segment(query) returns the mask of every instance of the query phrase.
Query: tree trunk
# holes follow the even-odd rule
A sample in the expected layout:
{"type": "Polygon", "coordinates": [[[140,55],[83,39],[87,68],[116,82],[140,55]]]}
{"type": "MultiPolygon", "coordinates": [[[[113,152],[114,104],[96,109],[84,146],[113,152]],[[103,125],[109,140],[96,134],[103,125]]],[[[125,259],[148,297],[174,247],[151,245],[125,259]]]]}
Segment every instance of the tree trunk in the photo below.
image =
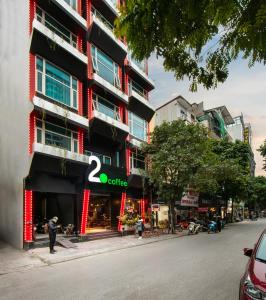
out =
{"type": "Polygon", "coordinates": [[[234,221],[234,204],[233,206],[234,202],[234,200],[232,197],[232,207],[231,220],[232,224],[234,221]]]}
{"type": "Polygon", "coordinates": [[[170,231],[173,235],[175,232],[175,217],[174,204],[174,200],[171,200],[169,203],[169,213],[170,211],[169,217],[170,231]]]}

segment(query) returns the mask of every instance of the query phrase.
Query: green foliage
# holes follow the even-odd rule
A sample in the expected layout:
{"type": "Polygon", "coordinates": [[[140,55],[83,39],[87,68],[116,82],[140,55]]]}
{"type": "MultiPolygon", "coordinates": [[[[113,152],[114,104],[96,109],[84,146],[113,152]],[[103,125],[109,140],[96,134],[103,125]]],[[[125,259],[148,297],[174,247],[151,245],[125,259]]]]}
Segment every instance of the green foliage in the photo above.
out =
{"type": "Polygon", "coordinates": [[[254,205],[256,202],[260,207],[261,209],[265,209],[266,207],[266,177],[262,176],[257,176],[259,177],[254,177],[250,178],[249,184],[248,189],[249,187],[248,194],[249,198],[248,201],[249,205],[255,206],[254,205]]]}
{"type": "Polygon", "coordinates": [[[204,154],[207,149],[207,135],[205,130],[200,124],[186,124],[183,120],[178,120],[171,123],[163,123],[162,125],[155,127],[154,131],[151,136],[151,143],[143,146],[143,151],[147,156],[149,176],[157,188],[160,195],[169,201],[174,201],[180,199],[184,188],[190,183],[192,177],[203,162],[203,158],[204,154]]]}
{"type": "Polygon", "coordinates": [[[205,155],[204,163],[195,175],[193,179],[194,184],[200,192],[213,196],[222,196],[223,199],[227,200],[231,198],[235,200],[243,200],[247,199],[248,184],[250,173],[250,165],[249,161],[251,153],[250,146],[242,142],[236,141],[234,144],[226,139],[218,140],[213,140],[209,139],[209,148],[205,155]]]}
{"type": "Polygon", "coordinates": [[[125,36],[135,58],[141,60],[148,57],[153,53],[164,58],[164,66],[166,70],[174,72],[177,80],[183,79],[187,75],[191,82],[191,90],[195,91],[199,83],[208,89],[216,87],[218,82],[224,82],[228,76],[228,64],[240,55],[245,59],[249,59],[249,65],[253,66],[255,62],[266,63],[266,5],[265,0],[177,0],[127,0],[121,9],[121,15],[116,24],[116,31],[118,35],[125,36]]]}
{"type": "Polygon", "coordinates": [[[264,158],[264,162],[263,169],[266,170],[266,141],[265,139],[264,144],[262,144],[258,150],[263,157],[264,158]]]}

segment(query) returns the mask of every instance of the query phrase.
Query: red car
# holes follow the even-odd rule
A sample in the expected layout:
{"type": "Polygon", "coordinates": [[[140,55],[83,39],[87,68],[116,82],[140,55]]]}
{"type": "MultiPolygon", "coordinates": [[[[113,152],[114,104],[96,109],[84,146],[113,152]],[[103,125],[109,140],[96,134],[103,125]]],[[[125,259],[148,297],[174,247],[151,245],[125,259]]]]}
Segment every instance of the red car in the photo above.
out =
{"type": "Polygon", "coordinates": [[[259,299],[266,300],[266,230],[264,230],[261,235],[258,241],[255,245],[254,249],[244,248],[244,255],[250,257],[246,269],[245,273],[240,282],[239,297],[240,300],[250,300],[259,299]]]}

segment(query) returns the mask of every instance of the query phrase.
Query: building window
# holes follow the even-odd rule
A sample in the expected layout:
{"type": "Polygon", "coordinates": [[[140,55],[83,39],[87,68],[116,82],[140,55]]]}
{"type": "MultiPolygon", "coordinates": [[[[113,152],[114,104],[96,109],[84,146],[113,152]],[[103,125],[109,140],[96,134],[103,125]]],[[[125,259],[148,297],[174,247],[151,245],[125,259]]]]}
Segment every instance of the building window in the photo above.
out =
{"type": "Polygon", "coordinates": [[[99,158],[101,162],[102,163],[107,165],[111,165],[112,161],[111,157],[109,156],[94,152],[86,150],[85,151],[85,155],[90,156],[94,155],[95,156],[99,158]]]}
{"type": "Polygon", "coordinates": [[[78,110],[77,96],[78,92],[77,87],[77,79],[62,70],[40,57],[37,57],[36,67],[37,71],[37,91],[54,100],[60,103],[78,110]]]}
{"type": "Polygon", "coordinates": [[[40,120],[36,120],[36,127],[37,143],[39,143],[64,149],[70,151],[77,153],[78,151],[78,133],[71,130],[65,128],[48,122],[44,122],[40,120]]]}
{"type": "Polygon", "coordinates": [[[63,39],[68,43],[74,47],[77,48],[77,36],[71,33],[68,29],[58,22],[52,17],[43,10],[41,8],[37,7],[36,12],[36,19],[40,22],[46,27],[63,39]]]}
{"type": "Polygon", "coordinates": [[[130,79],[129,83],[129,87],[130,95],[132,91],[136,92],[137,93],[141,96],[145,98],[146,100],[147,98],[147,91],[137,83],[131,79],[130,79]]]}
{"type": "Polygon", "coordinates": [[[64,0],[65,2],[75,10],[77,10],[77,0],[64,0]]]}
{"type": "Polygon", "coordinates": [[[130,160],[130,168],[133,169],[140,169],[145,170],[145,160],[144,156],[140,154],[140,153],[136,151],[132,151],[131,153],[130,160]]]}
{"type": "Polygon", "coordinates": [[[185,111],[181,110],[180,111],[180,118],[183,120],[187,120],[187,113],[185,111]]]}
{"type": "Polygon", "coordinates": [[[147,121],[139,117],[131,112],[129,112],[129,121],[130,133],[135,137],[141,140],[146,141],[147,141],[147,121]]]}
{"type": "Polygon", "coordinates": [[[92,61],[94,72],[107,81],[116,87],[120,89],[121,89],[121,85],[118,72],[118,65],[110,58],[100,50],[93,45],[92,46],[92,61]]]}
{"type": "Polygon", "coordinates": [[[147,62],[146,60],[140,61],[136,60],[132,55],[133,54],[129,53],[129,60],[131,61],[136,65],[145,73],[146,73],[146,66],[147,62]]]}
{"type": "Polygon", "coordinates": [[[119,112],[119,108],[115,105],[109,101],[102,97],[94,93],[93,94],[93,108],[98,111],[116,120],[121,122],[121,120],[119,112]]]}

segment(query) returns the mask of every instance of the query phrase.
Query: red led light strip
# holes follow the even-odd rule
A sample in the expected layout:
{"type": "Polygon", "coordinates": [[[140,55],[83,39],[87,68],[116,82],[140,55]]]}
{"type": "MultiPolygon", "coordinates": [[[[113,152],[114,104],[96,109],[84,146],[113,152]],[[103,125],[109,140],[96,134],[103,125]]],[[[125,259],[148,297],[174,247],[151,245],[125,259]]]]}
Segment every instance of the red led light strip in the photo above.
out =
{"type": "Polygon", "coordinates": [[[145,222],[145,200],[143,199],[141,199],[141,219],[142,217],[144,224],[145,222]]]}
{"type": "Polygon", "coordinates": [[[90,197],[90,190],[84,190],[83,195],[83,205],[82,212],[81,227],[80,232],[81,234],[85,234],[86,232],[86,227],[88,215],[88,209],[90,197]]]}
{"type": "Polygon", "coordinates": [[[126,193],[122,193],[121,200],[120,212],[120,216],[118,226],[118,231],[120,232],[122,231],[122,227],[121,218],[122,218],[124,214],[125,204],[126,197],[126,193]]]}
{"type": "Polygon", "coordinates": [[[31,242],[33,241],[32,236],[33,229],[32,218],[32,191],[30,190],[25,190],[24,193],[24,241],[27,242],[31,242]]]}

